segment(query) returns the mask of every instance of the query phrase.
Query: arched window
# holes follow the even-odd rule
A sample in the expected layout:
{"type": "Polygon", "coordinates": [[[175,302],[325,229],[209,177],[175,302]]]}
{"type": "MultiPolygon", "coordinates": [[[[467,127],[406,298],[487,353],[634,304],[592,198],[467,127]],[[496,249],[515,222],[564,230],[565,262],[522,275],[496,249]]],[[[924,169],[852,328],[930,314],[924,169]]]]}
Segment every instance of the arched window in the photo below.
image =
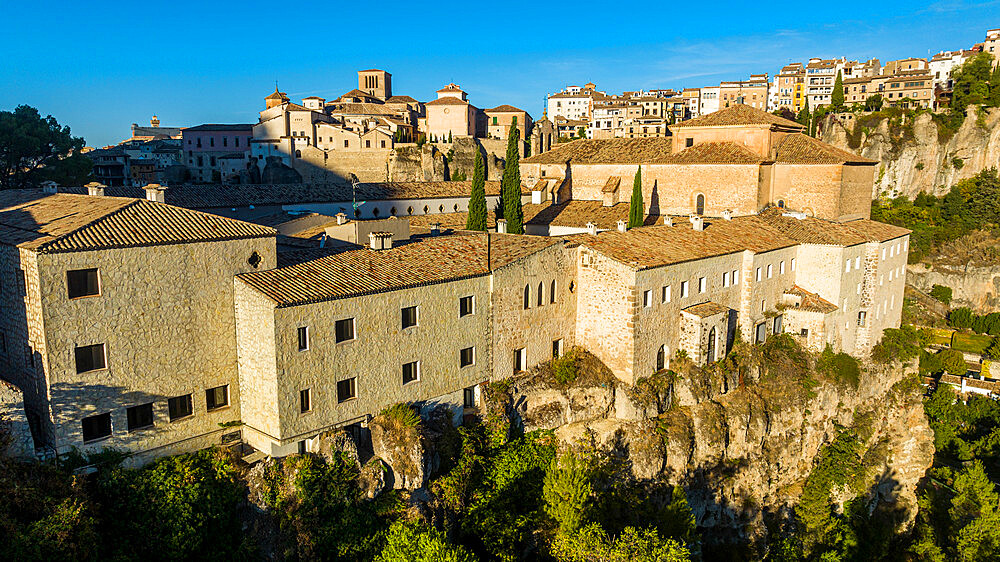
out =
{"type": "Polygon", "coordinates": [[[427,214],[429,210],[429,208],[426,204],[423,209],[425,215],[426,214],[427,214]]]}
{"type": "Polygon", "coordinates": [[[780,198],[777,202],[777,206],[780,208],[785,208],[785,204],[784,200],[780,200],[780,198]]]}
{"type": "Polygon", "coordinates": [[[706,362],[711,363],[715,362],[716,348],[716,329],[714,326],[710,331],[707,344],[706,362]]]}
{"type": "Polygon", "coordinates": [[[703,215],[705,211],[705,196],[702,194],[698,194],[696,200],[696,214],[703,215]]]}
{"type": "Polygon", "coordinates": [[[543,293],[543,283],[539,282],[538,286],[537,299],[537,306],[541,306],[544,304],[543,293]]]}
{"type": "Polygon", "coordinates": [[[556,297],[557,287],[556,280],[552,279],[550,286],[550,296],[549,294],[550,303],[556,303],[556,297]]]}
{"type": "Polygon", "coordinates": [[[530,291],[530,285],[526,285],[524,289],[523,304],[523,309],[529,309],[531,304],[530,291]]]}
{"type": "Polygon", "coordinates": [[[378,207],[374,207],[372,211],[372,214],[374,217],[378,217],[379,215],[379,211],[378,207]]]}
{"type": "Polygon", "coordinates": [[[296,158],[301,158],[301,152],[300,150],[296,150],[295,153],[296,158]]]}
{"type": "Polygon", "coordinates": [[[407,210],[408,215],[412,215],[413,213],[413,208],[411,205],[407,210]]]}
{"type": "Polygon", "coordinates": [[[390,215],[395,216],[397,212],[395,207],[392,207],[390,210],[390,215]]]}
{"type": "Polygon", "coordinates": [[[459,206],[460,205],[456,204],[454,206],[454,212],[458,212],[459,210],[459,206]]]}
{"type": "Polygon", "coordinates": [[[661,345],[658,350],[656,356],[656,371],[659,371],[665,369],[666,363],[666,350],[664,345],[661,345]]]}

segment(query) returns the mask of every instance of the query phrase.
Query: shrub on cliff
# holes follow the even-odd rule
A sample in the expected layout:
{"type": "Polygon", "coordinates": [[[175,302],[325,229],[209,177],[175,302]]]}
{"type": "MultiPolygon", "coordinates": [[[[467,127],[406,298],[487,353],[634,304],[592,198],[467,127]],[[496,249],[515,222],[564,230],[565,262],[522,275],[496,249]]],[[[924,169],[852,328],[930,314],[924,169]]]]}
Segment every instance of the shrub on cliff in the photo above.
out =
{"type": "Polygon", "coordinates": [[[933,298],[945,304],[950,304],[953,296],[953,292],[951,288],[947,286],[936,284],[934,284],[929,294],[933,298]]]}
{"type": "Polygon", "coordinates": [[[553,555],[558,562],[686,562],[691,560],[690,552],[684,545],[673,539],[666,539],[660,536],[655,529],[638,529],[634,527],[627,527],[618,537],[612,537],[595,522],[572,534],[559,536],[553,544],[553,555]]]}
{"type": "Polygon", "coordinates": [[[421,523],[400,521],[392,525],[386,534],[386,543],[379,555],[375,558],[375,562],[474,562],[478,559],[461,546],[450,544],[442,532],[421,523]]]}

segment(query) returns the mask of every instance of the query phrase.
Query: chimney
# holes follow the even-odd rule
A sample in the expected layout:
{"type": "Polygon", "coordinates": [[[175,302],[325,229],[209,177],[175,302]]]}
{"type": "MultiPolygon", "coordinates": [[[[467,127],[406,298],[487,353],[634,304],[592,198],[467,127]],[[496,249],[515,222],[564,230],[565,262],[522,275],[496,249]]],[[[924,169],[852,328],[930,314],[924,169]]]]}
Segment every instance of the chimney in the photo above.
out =
{"type": "Polygon", "coordinates": [[[341,212],[336,215],[337,224],[342,225],[346,223],[347,221],[347,216],[345,213],[341,212]]]}
{"type": "Polygon", "coordinates": [[[46,194],[54,194],[58,192],[58,185],[56,182],[49,180],[41,182],[42,191],[46,194]]]}
{"type": "Polygon", "coordinates": [[[597,228],[595,224],[591,222],[587,222],[586,225],[587,230],[590,235],[597,235],[597,228]]]}
{"type": "Polygon", "coordinates": [[[692,224],[693,230],[698,231],[702,231],[704,228],[704,219],[700,216],[695,215],[690,218],[692,224]]]}
{"type": "Polygon", "coordinates": [[[164,201],[164,195],[165,187],[155,183],[153,184],[147,184],[144,188],[147,200],[163,203],[164,201]]]}
{"type": "Polygon", "coordinates": [[[496,223],[497,233],[507,234],[507,221],[504,219],[497,219],[496,223]]]}
{"type": "Polygon", "coordinates": [[[441,225],[441,223],[432,223],[430,226],[430,232],[432,236],[436,236],[440,235],[441,225]]]}
{"type": "Polygon", "coordinates": [[[373,232],[369,234],[370,248],[373,250],[383,250],[392,248],[392,233],[388,232],[373,232]]]}
{"type": "Polygon", "coordinates": [[[674,226],[672,217],[666,214],[663,218],[663,224],[666,226],[674,226]]]}
{"type": "Polygon", "coordinates": [[[731,210],[727,209],[722,211],[722,218],[727,221],[728,221],[732,220],[732,216],[733,214],[731,210]]]}
{"type": "Polygon", "coordinates": [[[98,182],[91,182],[85,185],[88,190],[88,195],[98,197],[104,196],[104,191],[106,186],[98,182]]]}
{"type": "Polygon", "coordinates": [[[619,232],[626,232],[627,228],[627,224],[626,221],[622,220],[618,220],[617,223],[617,228],[619,232]]]}
{"type": "Polygon", "coordinates": [[[156,115],[153,115],[150,121],[150,125],[154,128],[158,128],[160,124],[160,121],[156,115]]]}

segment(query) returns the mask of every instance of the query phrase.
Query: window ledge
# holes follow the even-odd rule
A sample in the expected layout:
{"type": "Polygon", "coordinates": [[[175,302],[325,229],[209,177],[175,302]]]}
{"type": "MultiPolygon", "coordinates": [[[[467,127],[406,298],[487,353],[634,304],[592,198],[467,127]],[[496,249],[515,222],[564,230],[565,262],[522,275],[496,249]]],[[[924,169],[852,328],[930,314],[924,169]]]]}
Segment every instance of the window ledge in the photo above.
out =
{"type": "Polygon", "coordinates": [[[98,373],[103,371],[107,371],[110,370],[106,367],[102,367],[104,368],[100,368],[86,371],[77,371],[76,374],[80,375],[87,374],[91,374],[98,373]]]}
{"type": "Polygon", "coordinates": [[[184,421],[195,418],[193,413],[184,416],[173,419],[169,419],[169,423],[175,423],[184,421]]]}
{"type": "Polygon", "coordinates": [[[213,413],[225,410],[227,410],[231,409],[231,404],[227,404],[225,405],[220,406],[213,408],[206,408],[207,413],[213,413]]]}
{"type": "Polygon", "coordinates": [[[92,444],[107,440],[111,438],[113,434],[111,434],[104,436],[95,438],[90,440],[85,440],[82,442],[86,445],[92,444]]]}
{"type": "Polygon", "coordinates": [[[338,400],[338,404],[342,404],[356,400],[357,400],[357,396],[341,400],[338,400]]]}

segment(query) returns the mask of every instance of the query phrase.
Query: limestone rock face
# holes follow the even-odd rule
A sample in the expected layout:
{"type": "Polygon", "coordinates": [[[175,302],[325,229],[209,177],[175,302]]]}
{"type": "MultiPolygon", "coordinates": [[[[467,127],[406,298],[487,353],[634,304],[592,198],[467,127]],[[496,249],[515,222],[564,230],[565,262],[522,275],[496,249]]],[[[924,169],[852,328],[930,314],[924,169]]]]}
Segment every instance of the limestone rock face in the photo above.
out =
{"type": "Polygon", "coordinates": [[[377,416],[369,424],[374,455],[386,463],[389,469],[386,479],[395,489],[415,490],[426,485],[429,474],[432,472],[433,462],[426,439],[418,427],[403,426],[381,416],[377,416]]]}
{"type": "Polygon", "coordinates": [[[299,172],[281,162],[280,158],[273,156],[267,157],[265,166],[261,176],[261,183],[268,184],[281,184],[302,183],[302,177],[299,172]]]}
{"type": "Polygon", "coordinates": [[[347,432],[342,429],[335,429],[319,435],[319,454],[325,458],[328,462],[333,458],[334,453],[343,453],[355,463],[360,466],[357,445],[352,437],[347,432]]]}
{"type": "Polygon", "coordinates": [[[918,114],[912,122],[906,121],[902,126],[912,128],[912,135],[905,134],[902,141],[894,141],[889,122],[883,119],[876,127],[860,134],[860,144],[852,148],[849,138],[854,123],[846,123],[835,116],[829,116],[821,125],[821,139],[835,146],[881,162],[875,184],[875,194],[888,193],[892,196],[904,195],[912,199],[921,191],[943,196],[956,182],[972,177],[984,169],[1000,165],[1000,108],[984,108],[982,118],[977,118],[977,108],[972,107],[958,131],[944,142],[930,113],[918,114]],[[963,161],[960,168],[955,166],[955,158],[963,161]]]}
{"type": "Polygon", "coordinates": [[[906,282],[927,294],[935,284],[947,286],[953,289],[952,307],[967,306],[982,314],[1000,310],[1000,266],[946,265],[936,263],[932,266],[917,264],[908,266],[906,282]]]}
{"type": "Polygon", "coordinates": [[[379,495],[386,487],[386,474],[388,469],[384,463],[378,458],[373,458],[361,468],[359,479],[359,483],[362,497],[369,499],[373,499],[379,495]]]}
{"type": "MultiPolygon", "coordinates": [[[[824,446],[831,443],[841,429],[859,422],[867,453],[869,497],[893,504],[909,522],[916,513],[916,484],[933,461],[933,436],[923,411],[920,389],[910,382],[914,372],[901,365],[889,367],[868,365],[857,388],[826,382],[801,395],[789,396],[787,381],[768,382],[748,373],[742,387],[727,375],[690,368],[656,387],[627,387],[591,379],[560,386],[539,368],[513,379],[505,388],[507,398],[492,396],[494,414],[506,409],[514,424],[521,423],[525,430],[553,429],[561,447],[586,446],[618,459],[637,482],[653,480],[684,486],[703,537],[717,544],[748,543],[754,548],[766,544],[767,530],[763,517],[767,513],[789,513],[824,446]]],[[[845,489],[842,500],[850,500],[855,493],[845,489]]]]}

